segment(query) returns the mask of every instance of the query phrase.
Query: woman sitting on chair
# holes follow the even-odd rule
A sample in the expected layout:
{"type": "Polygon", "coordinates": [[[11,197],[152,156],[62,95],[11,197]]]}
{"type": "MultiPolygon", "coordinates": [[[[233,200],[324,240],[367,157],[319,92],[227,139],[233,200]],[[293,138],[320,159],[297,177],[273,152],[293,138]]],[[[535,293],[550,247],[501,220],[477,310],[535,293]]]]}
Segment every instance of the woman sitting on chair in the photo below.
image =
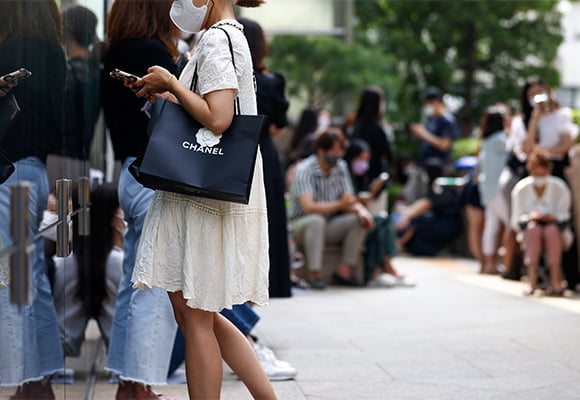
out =
{"type": "Polygon", "coordinates": [[[561,263],[562,253],[572,242],[572,236],[569,225],[571,202],[571,193],[567,186],[562,179],[551,175],[552,165],[548,155],[541,150],[532,154],[529,158],[526,167],[531,175],[519,181],[514,188],[511,195],[512,203],[512,216],[511,222],[513,229],[519,232],[518,238],[523,244],[525,255],[524,261],[528,269],[528,280],[531,287],[523,294],[532,295],[537,288],[537,269],[541,254],[545,252],[550,271],[550,278],[553,295],[559,296],[563,294],[561,263]]]}

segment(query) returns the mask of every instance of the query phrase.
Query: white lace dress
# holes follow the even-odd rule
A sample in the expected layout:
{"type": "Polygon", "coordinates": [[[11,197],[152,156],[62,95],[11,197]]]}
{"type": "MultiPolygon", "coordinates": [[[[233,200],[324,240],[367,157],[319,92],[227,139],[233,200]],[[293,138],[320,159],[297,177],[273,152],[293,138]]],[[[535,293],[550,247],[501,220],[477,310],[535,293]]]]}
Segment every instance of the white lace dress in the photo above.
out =
{"type": "MultiPolygon", "coordinates": [[[[269,267],[267,213],[261,156],[258,152],[251,190],[249,205],[244,205],[161,191],[156,191],[144,225],[132,279],[135,288],[160,287],[172,292],[182,291],[189,307],[216,312],[250,300],[260,306],[268,303],[268,275],[269,267]]],[[[221,29],[208,29],[201,39],[198,47],[180,77],[180,82],[190,88],[196,63],[198,64],[198,82],[196,90],[202,96],[213,91],[225,89],[236,89],[239,95],[241,114],[257,115],[257,108],[253,80],[253,68],[249,49],[240,24],[232,19],[216,23],[229,32],[234,50],[236,68],[234,72],[226,34],[221,29]]]]}

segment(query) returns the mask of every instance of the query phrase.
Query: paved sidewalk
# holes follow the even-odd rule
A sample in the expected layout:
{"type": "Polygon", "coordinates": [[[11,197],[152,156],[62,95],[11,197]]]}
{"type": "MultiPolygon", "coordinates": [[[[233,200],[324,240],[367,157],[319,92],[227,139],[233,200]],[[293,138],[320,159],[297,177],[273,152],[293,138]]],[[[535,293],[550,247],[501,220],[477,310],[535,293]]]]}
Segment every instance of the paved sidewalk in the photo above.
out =
{"type": "MultiPolygon", "coordinates": [[[[275,350],[279,358],[290,362],[300,370],[295,381],[274,382],[274,387],[280,399],[339,400],[345,399],[442,400],[509,400],[580,399],[580,298],[522,297],[523,284],[477,274],[475,264],[468,260],[436,259],[417,259],[402,257],[395,259],[396,267],[417,281],[417,288],[375,288],[349,289],[335,288],[298,294],[290,299],[273,299],[270,306],[257,310],[262,317],[255,331],[262,342],[275,350]]],[[[82,359],[69,361],[67,367],[76,369],[75,383],[71,385],[55,385],[58,399],[84,399],[85,380],[97,353],[97,371],[94,400],[114,399],[115,387],[101,371],[104,356],[96,347],[95,333],[92,329],[82,359]]],[[[251,398],[242,384],[225,367],[222,399],[241,400],[251,398]]],[[[187,399],[186,387],[182,383],[155,388],[158,392],[183,400],[187,399]]],[[[12,391],[0,388],[0,399],[8,396],[12,391]]]]}

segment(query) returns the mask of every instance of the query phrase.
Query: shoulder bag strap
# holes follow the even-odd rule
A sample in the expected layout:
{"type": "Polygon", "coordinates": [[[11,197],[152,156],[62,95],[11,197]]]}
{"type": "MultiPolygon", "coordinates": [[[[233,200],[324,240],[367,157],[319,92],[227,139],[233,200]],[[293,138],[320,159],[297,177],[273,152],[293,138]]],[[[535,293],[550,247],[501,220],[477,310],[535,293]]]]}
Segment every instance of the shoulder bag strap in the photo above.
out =
{"type": "MultiPolygon", "coordinates": [[[[235,70],[237,70],[236,66],[235,61],[233,46],[230,36],[226,30],[220,27],[210,28],[213,29],[219,29],[223,31],[226,35],[228,40],[229,48],[232,59],[232,63],[235,70]]],[[[190,88],[191,91],[194,91],[197,85],[198,80],[197,63],[196,65],[190,88]]],[[[237,96],[235,100],[235,113],[239,115],[241,112],[239,101],[239,96],[237,96]]]]}

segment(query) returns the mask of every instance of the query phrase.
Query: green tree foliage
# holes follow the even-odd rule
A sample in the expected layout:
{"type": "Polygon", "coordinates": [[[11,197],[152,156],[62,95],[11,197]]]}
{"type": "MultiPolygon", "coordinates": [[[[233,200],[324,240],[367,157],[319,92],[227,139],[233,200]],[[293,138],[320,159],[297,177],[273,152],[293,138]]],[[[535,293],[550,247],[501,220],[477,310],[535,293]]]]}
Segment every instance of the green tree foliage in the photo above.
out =
{"type": "Polygon", "coordinates": [[[394,62],[392,58],[367,46],[343,43],[340,39],[325,37],[287,36],[276,36],[269,45],[269,69],[282,73],[286,76],[288,93],[320,108],[331,107],[336,99],[348,102],[355,100],[362,89],[369,84],[379,86],[386,90],[390,90],[396,86],[397,80],[394,74],[394,62]]]}
{"type": "Polygon", "coordinates": [[[464,133],[468,133],[485,106],[498,101],[506,102],[517,98],[524,79],[531,75],[538,75],[554,86],[559,85],[559,74],[553,65],[558,47],[562,40],[560,21],[562,17],[556,8],[558,0],[512,0],[508,1],[488,0],[437,1],[417,0],[377,0],[356,2],[357,23],[357,38],[359,42],[379,47],[397,59],[401,87],[398,93],[399,116],[404,119],[414,119],[418,117],[420,92],[427,86],[437,86],[446,92],[462,97],[466,102],[459,115],[464,133]]]}

